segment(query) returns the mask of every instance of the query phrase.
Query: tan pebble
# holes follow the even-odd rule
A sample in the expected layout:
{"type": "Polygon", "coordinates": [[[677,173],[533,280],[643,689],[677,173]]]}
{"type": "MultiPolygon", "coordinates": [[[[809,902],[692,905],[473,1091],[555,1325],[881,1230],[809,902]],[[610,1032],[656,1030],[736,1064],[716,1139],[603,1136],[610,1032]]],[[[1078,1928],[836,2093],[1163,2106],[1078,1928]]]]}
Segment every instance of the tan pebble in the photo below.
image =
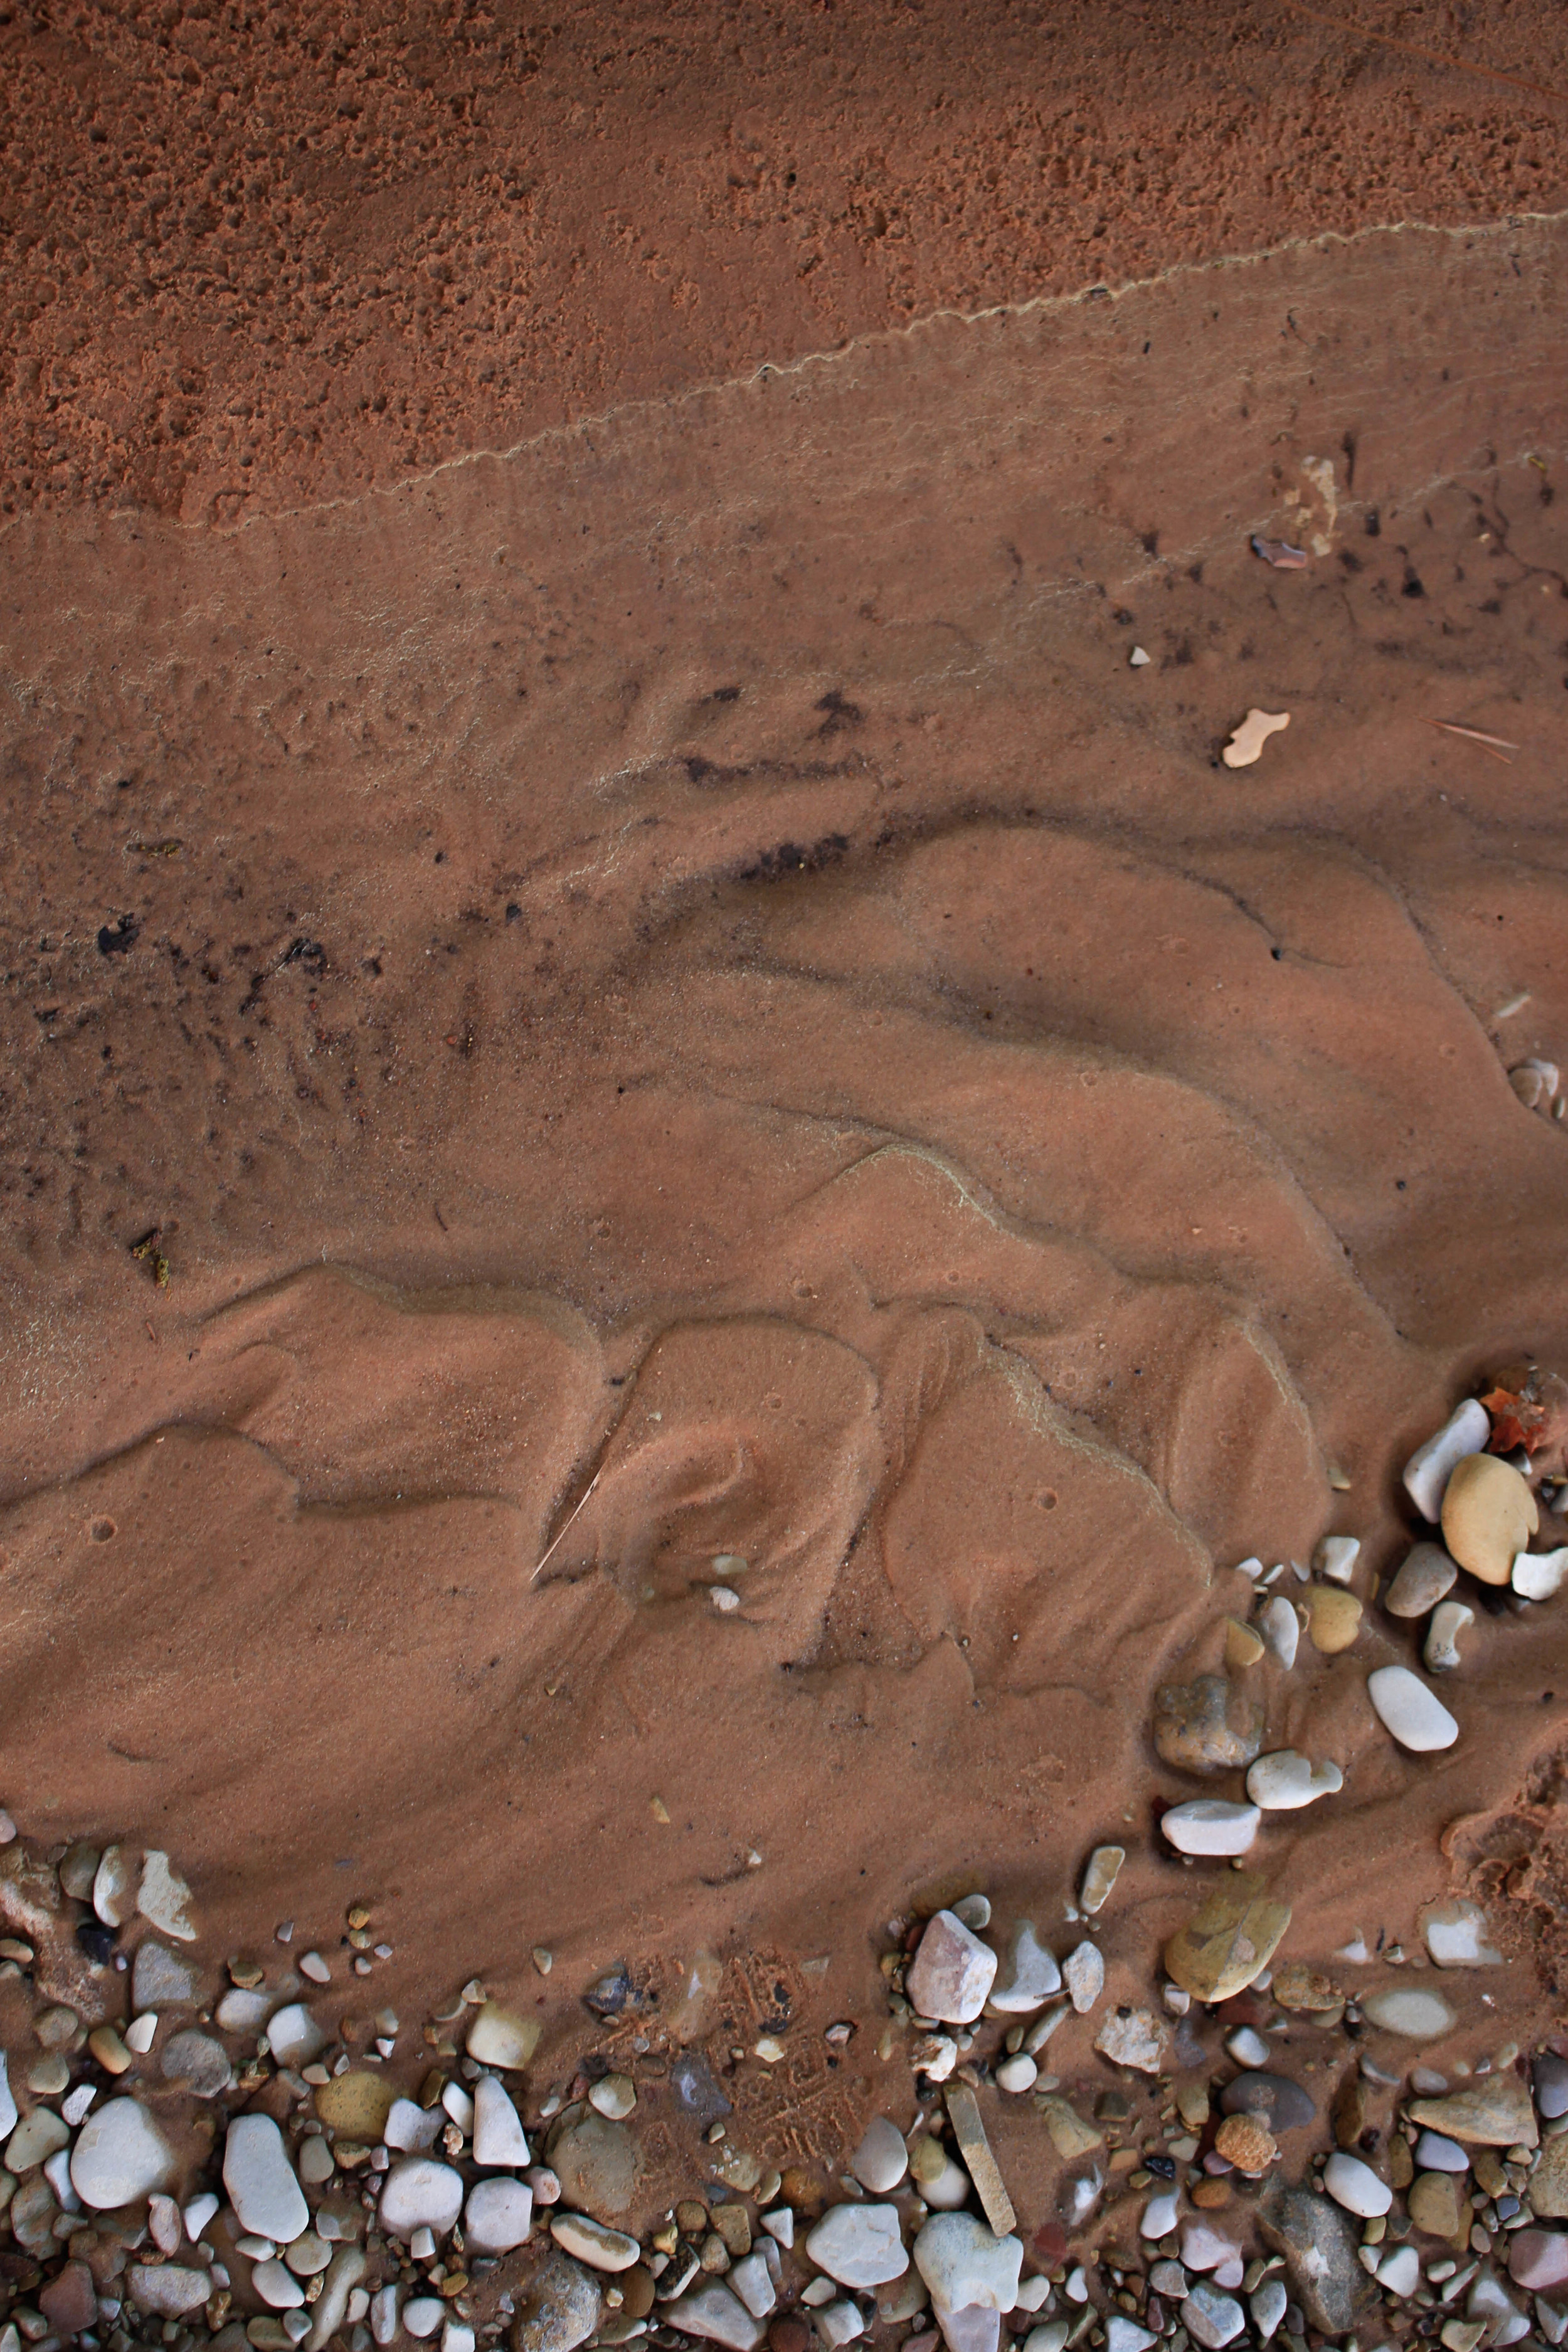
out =
{"type": "Polygon", "coordinates": [[[1362,1601],[1340,1585],[1321,1584],[1309,1587],[1302,1600],[1307,1614],[1309,1637],[1320,1654],[1333,1655],[1349,1648],[1357,1638],[1363,1615],[1362,1601]]]}
{"type": "Polygon", "coordinates": [[[1388,2178],[1391,2186],[1397,2190],[1408,2188],[1414,2176],[1414,2160],[1410,2144],[1396,2134],[1388,2146],[1388,2178]]]}
{"type": "Polygon", "coordinates": [[[1279,2005],[1289,2010],[1317,2012],[1331,2011],[1342,2005],[1344,1996],[1328,1978],[1300,1961],[1286,1962],[1275,1970],[1270,1988],[1274,1999],[1279,2005]]]}
{"type": "Polygon", "coordinates": [[[1227,1669],[1244,1670],[1257,1664],[1264,1654],[1265,1644],[1252,1628],[1231,1618],[1225,1620],[1226,1634],[1225,1661],[1227,1669]]]}
{"type": "Polygon", "coordinates": [[[132,2055],[116,2030],[112,2026],[103,2025],[95,2029],[89,2036],[88,2046],[92,2055],[107,2073],[117,2076],[128,2070],[132,2062],[132,2055]]]}
{"type": "Polygon", "coordinates": [[[1215,2142],[1217,2152],[1245,2176],[1254,2179],[1260,2177],[1280,2153],[1276,2140],[1256,2115],[1243,2112],[1227,2116],[1219,2126],[1215,2142]]]}
{"type": "Polygon", "coordinates": [[[1407,2203],[1411,2221],[1417,2231],[1452,2242],[1460,2231],[1462,2200],[1458,2177],[1444,2172],[1426,2172],[1417,2177],[1409,2189],[1407,2203]]]}
{"type": "Polygon", "coordinates": [[[1269,736],[1287,728],[1289,723],[1289,713],[1268,713],[1254,707],[1232,731],[1231,739],[1221,752],[1225,764],[1234,770],[1255,763],[1259,757],[1264,744],[1269,736]]]}
{"type": "Polygon", "coordinates": [[[1289,1906],[1267,1895],[1261,1880],[1240,1873],[1229,1884],[1216,1885],[1189,1922],[1165,1945],[1163,1956],[1165,1969],[1173,1982],[1205,2003],[1224,2000],[1246,1989],[1268,1964],[1291,1921],[1289,1906]]]}
{"type": "Polygon", "coordinates": [[[1479,1454],[1462,1457],[1451,1473],[1444,1496],[1441,1517],[1445,1544],[1452,1559],[1484,1582],[1499,1587],[1510,1582],[1515,1555],[1527,1549],[1529,1538],[1539,1529],[1539,1510],[1527,1481],[1510,1465],[1493,1455],[1479,1454]]]}
{"type": "Polygon", "coordinates": [[[1205,2178],[1194,2184],[1190,2191],[1191,2203],[1201,2209],[1219,2210],[1230,2203],[1231,2190],[1229,2182],[1223,2178],[1205,2178]]]}

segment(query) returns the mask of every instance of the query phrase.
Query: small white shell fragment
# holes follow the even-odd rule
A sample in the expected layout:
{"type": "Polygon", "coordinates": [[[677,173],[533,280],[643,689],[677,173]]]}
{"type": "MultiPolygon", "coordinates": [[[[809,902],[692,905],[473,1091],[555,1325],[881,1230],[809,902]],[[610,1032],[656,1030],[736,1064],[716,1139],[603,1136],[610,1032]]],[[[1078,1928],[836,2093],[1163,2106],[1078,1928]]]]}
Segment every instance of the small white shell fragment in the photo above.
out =
{"type": "Polygon", "coordinates": [[[1324,1795],[1340,1792],[1344,1782],[1342,1769],[1331,1760],[1314,1767],[1309,1759],[1291,1749],[1272,1752],[1258,1759],[1247,1771],[1246,1788],[1253,1804],[1266,1811],[1298,1810],[1324,1795]]]}
{"type": "Polygon", "coordinates": [[[1276,1595],[1264,1606],[1258,1622],[1258,1629],[1277,1663],[1288,1672],[1295,1665],[1300,1633],[1300,1623],[1295,1607],[1285,1595],[1276,1595]]]}
{"type": "Polygon", "coordinates": [[[1222,752],[1223,762],[1232,770],[1251,765],[1258,760],[1264,743],[1269,736],[1287,728],[1289,723],[1289,713],[1268,713],[1254,707],[1232,731],[1231,738],[1222,752]]]}
{"type": "Polygon", "coordinates": [[[1150,665],[1152,657],[1142,646],[1135,645],[1131,651],[1129,658],[1129,666],[1134,668],[1140,668],[1150,665]]]}
{"type": "Polygon", "coordinates": [[[1480,1401],[1471,1398],[1462,1402],[1441,1428],[1412,1454],[1403,1475],[1405,1489],[1421,1516],[1435,1525],[1440,1521],[1444,1491],[1449,1475],[1459,1459],[1485,1449],[1490,1435],[1490,1421],[1480,1401]]]}
{"type": "Polygon", "coordinates": [[[1559,1591],[1568,1571],[1568,1546],[1536,1555],[1523,1552],[1515,1555],[1511,1573],[1512,1589],[1523,1597],[1535,1601],[1553,1598],[1559,1591]]]}
{"type": "Polygon", "coordinates": [[[1321,1538],[1315,1550],[1312,1564],[1321,1575],[1333,1582],[1348,1585],[1351,1581],[1361,1548],[1360,1539],[1342,1535],[1330,1535],[1321,1538]]]}
{"type": "Polygon", "coordinates": [[[1181,1853],[1196,1855],[1237,1856],[1246,1853],[1255,1838],[1261,1816],[1256,1804],[1239,1804],[1218,1799],[1193,1799],[1168,1809],[1159,1824],[1165,1839],[1181,1853]]]}
{"type": "Polygon", "coordinates": [[[1461,1663],[1458,1643],[1458,1636],[1475,1621],[1473,1611],[1461,1602],[1445,1599],[1432,1612],[1423,1651],[1424,1661],[1429,1672],[1436,1674],[1455,1671],[1461,1663]]]}
{"type": "Polygon", "coordinates": [[[1390,1664],[1373,1671],[1368,1677],[1368,1694],[1377,1716],[1398,1743],[1411,1752],[1431,1752],[1449,1748],[1458,1738],[1458,1723],[1432,1690],[1409,1668],[1390,1664]]]}

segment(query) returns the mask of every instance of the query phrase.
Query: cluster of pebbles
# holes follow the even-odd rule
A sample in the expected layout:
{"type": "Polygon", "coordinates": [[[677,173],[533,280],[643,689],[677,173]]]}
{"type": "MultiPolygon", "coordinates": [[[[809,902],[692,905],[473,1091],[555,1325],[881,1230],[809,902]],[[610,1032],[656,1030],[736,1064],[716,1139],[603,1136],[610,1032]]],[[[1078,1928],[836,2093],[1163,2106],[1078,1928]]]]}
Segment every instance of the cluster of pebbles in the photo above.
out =
{"type": "MultiPolygon", "coordinates": [[[[918,2352],[1000,2352],[1004,2332],[1031,2352],[1342,2346],[1439,2341],[1446,2352],[1568,2337],[1568,2043],[1435,2063],[1458,2019],[1445,1992],[1413,1979],[1357,1994],[1311,1965],[1277,1958],[1292,1913],[1239,1863],[1261,1817],[1335,1793],[1339,1767],[1262,1745],[1262,1713],[1244,1678],[1265,1654],[1289,1671],[1301,1638],[1330,1653],[1355,1639],[1358,1543],[1330,1537],[1299,1593],[1256,1564],[1254,1609],[1225,1627],[1226,1671],[1159,1695],[1154,1746],[1181,1770],[1245,1773],[1248,1803],[1207,1798],[1167,1809],[1161,1834],[1178,1853],[1221,1862],[1152,1971],[1148,2007],[1110,2000],[1100,1931],[1127,1853],[1097,1846],[1074,1887],[1060,1952],[1026,1918],[995,1937],[984,1893],[891,1927],[880,2059],[905,2058],[916,2090],[911,2120],[875,2115],[837,2177],[770,2160],[730,2135],[731,2110],[700,2054],[642,2034],[537,2094],[531,2077],[544,2022],[474,1981],[413,2031],[389,2008],[353,2017],[328,2013],[394,1955],[364,1906],[353,1906],[328,1955],[279,1927],[270,1954],[202,1962],[191,1892],[164,1852],[36,1847],[0,1815],[0,2351],[357,2352],[428,2341],[445,2352],[574,2352],[581,2345],[811,2352],[870,2337],[918,2352]],[[634,2232],[640,2099],[656,2072],[680,2080],[697,2178],[655,2225],[634,2232]],[[990,2131],[1030,2109],[1058,2166],[1054,2210],[1021,2228],[990,2131]],[[1068,2086],[1048,2071],[1052,2039],[1069,2017],[1089,2021],[1103,2081],[1068,2086]]],[[[1450,1674],[1462,1627],[1442,1617],[1463,1577],[1523,1608],[1554,1591],[1562,1554],[1529,1550],[1541,1519],[1529,1459],[1500,1459],[1486,1407],[1469,1401],[1415,1457],[1405,1476],[1413,1506],[1444,1538],[1418,1541],[1381,1599],[1396,1622],[1425,1618],[1427,1671],[1450,1674]]],[[[1368,1704],[1407,1750],[1441,1747],[1447,1708],[1412,1667],[1373,1672],[1368,1704]]],[[[1480,1908],[1458,1897],[1422,1915],[1426,1959],[1439,1969],[1500,1967],[1480,1908]]],[[[584,1995],[595,2019],[614,2020],[632,1989],[622,1967],[584,1995]]],[[[769,2071],[787,2053],[773,2030],[749,2053],[769,2071]]],[[[1343,1973],[1373,1958],[1359,1943],[1332,1956],[1343,1973]]],[[[858,2028],[844,2019],[826,2034],[840,2049],[858,2028]]]]}

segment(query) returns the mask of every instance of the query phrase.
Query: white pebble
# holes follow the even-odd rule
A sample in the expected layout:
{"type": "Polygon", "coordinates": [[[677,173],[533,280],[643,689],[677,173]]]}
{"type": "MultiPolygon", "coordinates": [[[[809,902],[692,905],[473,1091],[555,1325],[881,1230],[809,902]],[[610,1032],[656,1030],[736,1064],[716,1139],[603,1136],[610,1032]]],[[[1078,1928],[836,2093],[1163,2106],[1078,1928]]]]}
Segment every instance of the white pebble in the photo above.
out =
{"type": "Polygon", "coordinates": [[[1063,1973],[1075,2012],[1085,2014],[1091,2011],[1103,1990],[1105,1977],[1104,1959],[1098,1948],[1087,1938],[1077,1946],[1065,1963],[1063,1973]]]}
{"type": "Polygon", "coordinates": [[[1321,1539],[1313,1557],[1313,1565],[1323,1577],[1331,1581],[1347,1585],[1351,1582],[1361,1548],[1360,1539],[1342,1535],[1329,1535],[1321,1539]]]}
{"type": "Polygon", "coordinates": [[[994,2069],[997,2087],[1006,2093],[1016,2095],[1031,2090],[1037,2079],[1038,2070],[1035,2059],[1026,2053],[1020,2052],[1001,2061],[994,2069]]]}
{"type": "Polygon", "coordinates": [[[1261,1817],[1257,1804],[1238,1804],[1223,1800],[1202,1798],[1184,1801],[1169,1809],[1161,1819],[1162,1834],[1180,1852],[1193,1855],[1234,1856],[1245,1853],[1253,1843],[1261,1817]]]}
{"type": "Polygon", "coordinates": [[[1568,1546],[1540,1554],[1520,1553],[1514,1557],[1511,1574],[1512,1588],[1518,1593],[1535,1601],[1553,1598],[1562,1587],[1564,1576],[1568,1571],[1568,1546]]]}
{"type": "Polygon", "coordinates": [[[1237,2063],[1247,2069],[1267,2071],[1272,2054],[1263,2038],[1250,2026],[1241,2026],[1226,2038],[1226,2048],[1237,2063]]]}
{"type": "Polygon", "coordinates": [[[1152,658],[1148,652],[1141,646],[1136,645],[1131,648],[1129,657],[1129,666],[1137,668],[1149,666],[1152,658]]]}
{"type": "Polygon", "coordinates": [[[1368,1677],[1368,1694],[1377,1716],[1398,1743],[1409,1750],[1419,1753],[1441,1750],[1452,1746],[1458,1737],[1458,1723],[1435,1694],[1408,1667],[1389,1664],[1373,1671],[1368,1677]]]}
{"type": "Polygon", "coordinates": [[[721,1613],[730,1613],[738,1610],[741,1604],[741,1595],[731,1588],[721,1584],[709,1587],[710,1601],[713,1608],[721,1613]]]}
{"type": "Polygon", "coordinates": [[[1248,1798],[1263,1811],[1298,1810],[1325,1795],[1340,1791],[1344,1784],[1342,1769],[1330,1760],[1314,1767],[1309,1759],[1291,1748],[1259,1756],[1248,1769],[1246,1782],[1248,1798]]]}
{"type": "Polygon", "coordinates": [[[1287,1672],[1294,1667],[1298,1653],[1301,1624],[1294,1605],[1284,1595],[1276,1595],[1268,1601],[1259,1614],[1258,1631],[1277,1662],[1287,1672]]]}
{"type": "Polygon", "coordinates": [[[1392,2190],[1386,2183],[1362,2160],[1338,2150],[1328,2159],[1323,2175],[1324,2185],[1330,2196],[1345,2210],[1363,2219],[1375,2218],[1388,2213],[1392,2203],[1392,2190]]]}
{"type": "Polygon", "coordinates": [[[1423,1517],[1435,1524],[1440,1520],[1443,1496],[1450,1474],[1459,1459],[1486,1449],[1490,1434],[1490,1420],[1479,1400],[1471,1398],[1461,1403],[1440,1430],[1413,1454],[1404,1471],[1404,1486],[1423,1517]]]}
{"type": "Polygon", "coordinates": [[[1140,2234],[1143,2239],[1152,2241],[1173,2234],[1176,2227],[1178,2194],[1174,2189],[1152,2196],[1145,2205],[1140,2223],[1140,2234]]]}
{"type": "Polygon", "coordinates": [[[1456,1671],[1461,1663],[1458,1643],[1458,1635],[1475,1622],[1474,1612],[1465,1604],[1446,1599],[1433,1610],[1424,1645],[1423,1659],[1428,1671],[1435,1674],[1456,1671]]]}

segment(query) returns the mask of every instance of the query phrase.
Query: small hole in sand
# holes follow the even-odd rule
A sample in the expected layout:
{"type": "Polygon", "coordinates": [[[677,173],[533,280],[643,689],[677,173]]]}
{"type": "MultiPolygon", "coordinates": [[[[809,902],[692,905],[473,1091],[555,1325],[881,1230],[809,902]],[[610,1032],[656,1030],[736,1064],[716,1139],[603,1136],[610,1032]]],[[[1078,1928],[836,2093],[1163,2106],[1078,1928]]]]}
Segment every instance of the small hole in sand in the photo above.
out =
{"type": "Polygon", "coordinates": [[[1058,1498],[1057,1491],[1047,1488],[1039,1493],[1036,1498],[1039,1507],[1047,1511],[1053,1510],[1058,1505],[1058,1498]]]}
{"type": "Polygon", "coordinates": [[[112,1539],[117,1532],[117,1527],[112,1518],[106,1517],[97,1517],[89,1523],[88,1533],[90,1541],[97,1543],[104,1543],[112,1539]]]}

